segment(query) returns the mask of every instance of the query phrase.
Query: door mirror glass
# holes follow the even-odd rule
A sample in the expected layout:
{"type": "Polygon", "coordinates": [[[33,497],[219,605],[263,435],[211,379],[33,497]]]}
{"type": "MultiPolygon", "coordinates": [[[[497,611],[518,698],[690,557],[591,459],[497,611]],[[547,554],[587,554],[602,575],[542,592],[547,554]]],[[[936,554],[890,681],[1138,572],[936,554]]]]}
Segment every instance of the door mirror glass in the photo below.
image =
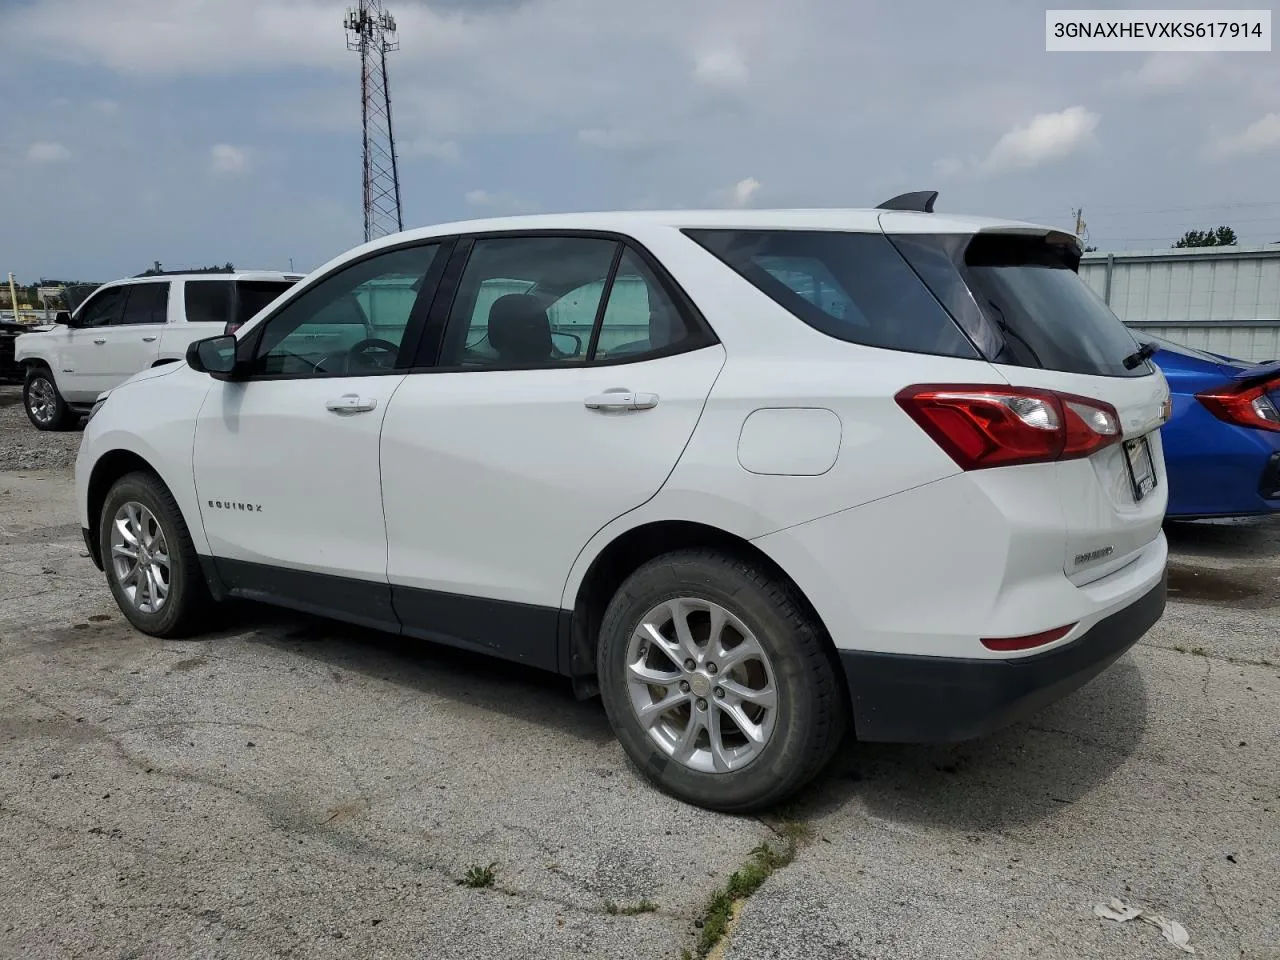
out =
{"type": "Polygon", "coordinates": [[[581,336],[569,333],[557,332],[551,335],[552,344],[559,358],[576,358],[582,355],[583,342],[581,336]]]}
{"type": "Polygon", "coordinates": [[[56,324],[71,326],[74,326],[70,311],[62,310],[56,312],[53,321],[56,324]]]}
{"type": "Polygon", "coordinates": [[[236,372],[236,361],[237,341],[235,337],[223,335],[196,341],[188,347],[186,358],[189,365],[193,370],[206,373],[220,379],[226,379],[236,372]]]}

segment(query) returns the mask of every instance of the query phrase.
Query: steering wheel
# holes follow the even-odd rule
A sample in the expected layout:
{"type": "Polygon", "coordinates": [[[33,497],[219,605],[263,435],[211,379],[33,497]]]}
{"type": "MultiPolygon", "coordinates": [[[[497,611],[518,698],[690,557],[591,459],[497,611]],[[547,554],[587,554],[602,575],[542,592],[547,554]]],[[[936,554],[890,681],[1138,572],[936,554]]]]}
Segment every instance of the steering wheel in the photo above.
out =
{"type": "Polygon", "coordinates": [[[385,339],[373,338],[367,338],[356,343],[348,351],[348,364],[367,369],[390,369],[394,364],[399,351],[399,346],[385,339]]]}

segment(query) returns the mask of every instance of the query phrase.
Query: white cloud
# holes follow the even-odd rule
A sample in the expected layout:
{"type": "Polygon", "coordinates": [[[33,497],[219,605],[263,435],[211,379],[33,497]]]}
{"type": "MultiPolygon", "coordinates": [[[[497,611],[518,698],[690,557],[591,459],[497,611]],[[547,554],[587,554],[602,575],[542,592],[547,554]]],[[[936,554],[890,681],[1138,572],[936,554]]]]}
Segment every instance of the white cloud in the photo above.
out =
{"type": "Polygon", "coordinates": [[[1280,147],[1280,113],[1269,113],[1236,134],[1225,137],[1209,148],[1208,155],[1214,159],[1223,159],[1254,154],[1280,147]]]}
{"type": "Polygon", "coordinates": [[[110,99],[96,99],[90,102],[90,108],[95,112],[103,116],[114,116],[119,112],[120,106],[118,102],[110,99]]]}
{"type": "Polygon", "coordinates": [[[749,80],[750,74],[742,54],[734,48],[723,47],[706,51],[695,57],[694,77],[700,82],[715,87],[732,89],[745,86],[749,80]]]}
{"type": "Polygon", "coordinates": [[[46,141],[39,141],[32,144],[26,153],[28,161],[39,164],[47,164],[68,161],[72,155],[71,151],[64,145],[58,142],[46,141]]]}
{"type": "Polygon", "coordinates": [[[740,208],[750,206],[753,200],[759,192],[763,185],[759,180],[753,177],[747,177],[726,188],[715,191],[713,195],[718,202],[726,206],[740,208]]]}
{"type": "Polygon", "coordinates": [[[1122,82],[1139,90],[1167,92],[1186,88],[1201,80],[1216,68],[1217,62],[1212,54],[1200,53],[1181,53],[1164,52],[1152,54],[1146,57],[1137,71],[1122,76],[1122,82]]]}
{"type": "Polygon", "coordinates": [[[248,172],[250,161],[248,151],[243,148],[223,143],[213,145],[210,151],[210,171],[216,175],[238,175],[248,172]]]}
{"type": "Polygon", "coordinates": [[[639,150],[656,145],[656,139],[636,129],[616,126],[605,126],[579,129],[576,136],[578,143],[601,150],[618,152],[639,150]]]}
{"type": "Polygon", "coordinates": [[[496,202],[496,198],[487,191],[483,189],[472,189],[465,193],[464,198],[467,203],[479,206],[487,206],[496,202]]]}
{"type": "Polygon", "coordinates": [[[1038,114],[1028,123],[1008,131],[995,144],[985,159],[978,164],[979,172],[989,174],[1028,170],[1069,155],[1093,141],[1094,133],[1100,119],[1099,115],[1081,106],[1073,106],[1059,112],[1038,114]]]}
{"type": "Polygon", "coordinates": [[[417,156],[427,156],[448,163],[457,163],[460,158],[460,148],[455,140],[439,140],[431,138],[423,137],[410,141],[398,151],[402,156],[410,157],[417,156]]]}

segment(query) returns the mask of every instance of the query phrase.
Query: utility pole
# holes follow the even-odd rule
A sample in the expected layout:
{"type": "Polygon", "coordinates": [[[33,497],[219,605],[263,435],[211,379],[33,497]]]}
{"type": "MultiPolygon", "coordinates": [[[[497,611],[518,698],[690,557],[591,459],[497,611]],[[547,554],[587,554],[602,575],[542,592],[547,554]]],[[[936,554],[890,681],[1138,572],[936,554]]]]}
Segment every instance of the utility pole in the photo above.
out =
{"type": "Polygon", "coordinates": [[[1083,212],[1082,208],[1078,208],[1073,211],[1073,215],[1075,220],[1075,235],[1080,238],[1084,238],[1087,225],[1083,218],[1083,212]]]}
{"type": "Polygon", "coordinates": [[[349,8],[344,22],[348,49],[360,53],[363,150],[362,190],[365,241],[403,230],[400,188],[391,113],[391,103],[386,66],[388,53],[398,50],[395,19],[383,8],[383,0],[359,0],[358,6],[349,8]]]}
{"type": "Polygon", "coordinates": [[[8,281],[14,320],[15,322],[19,321],[18,302],[17,298],[14,273],[8,272],[8,281]]]}

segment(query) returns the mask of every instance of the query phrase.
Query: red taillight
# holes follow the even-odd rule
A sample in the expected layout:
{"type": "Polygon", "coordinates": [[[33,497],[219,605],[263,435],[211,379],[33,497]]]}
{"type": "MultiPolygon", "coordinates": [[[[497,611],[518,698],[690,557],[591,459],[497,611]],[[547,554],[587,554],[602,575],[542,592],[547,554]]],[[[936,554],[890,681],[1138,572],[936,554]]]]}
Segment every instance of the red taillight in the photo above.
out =
{"type": "Polygon", "coordinates": [[[1245,385],[1230,385],[1218,389],[1197,394],[1197,399],[1218,418],[1236,425],[1280,432],[1280,410],[1267,394],[1280,387],[1280,378],[1259,384],[1245,385]]]}
{"type": "Polygon", "coordinates": [[[1003,652],[1018,651],[1029,649],[1049,644],[1067,635],[1076,624],[1072,624],[1056,628],[1039,633],[1025,636],[1000,638],[981,638],[982,645],[990,650],[1003,652]]]}
{"type": "Polygon", "coordinates": [[[1104,402],[1048,390],[1001,386],[969,385],[915,385],[898,392],[896,402],[965,470],[970,470],[1087,457],[1120,439],[1119,419],[1114,408],[1104,402]]]}

